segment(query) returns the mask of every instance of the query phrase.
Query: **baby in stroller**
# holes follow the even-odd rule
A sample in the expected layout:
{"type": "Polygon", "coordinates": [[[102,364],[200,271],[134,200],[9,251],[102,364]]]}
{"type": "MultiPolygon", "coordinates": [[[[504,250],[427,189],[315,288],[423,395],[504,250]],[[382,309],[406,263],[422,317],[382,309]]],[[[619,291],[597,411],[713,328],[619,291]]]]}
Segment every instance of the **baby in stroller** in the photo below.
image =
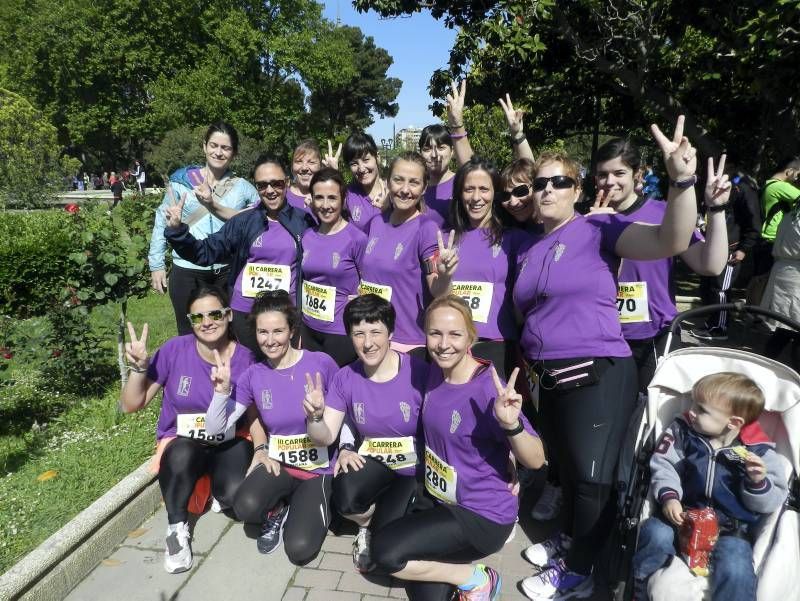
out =
{"type": "Polygon", "coordinates": [[[653,491],[662,511],[643,522],[633,563],[634,595],[637,601],[647,600],[647,579],[678,553],[675,543],[677,531],[684,523],[686,509],[713,507],[719,527],[719,535],[711,556],[711,598],[716,601],[755,600],[756,584],[750,530],[763,515],[771,513],[782,505],[787,495],[785,471],[774,448],[757,421],[764,407],[764,394],[751,378],[731,371],[705,375],[692,387],[692,405],[689,411],[675,419],[662,434],[650,461],[653,491]]]}

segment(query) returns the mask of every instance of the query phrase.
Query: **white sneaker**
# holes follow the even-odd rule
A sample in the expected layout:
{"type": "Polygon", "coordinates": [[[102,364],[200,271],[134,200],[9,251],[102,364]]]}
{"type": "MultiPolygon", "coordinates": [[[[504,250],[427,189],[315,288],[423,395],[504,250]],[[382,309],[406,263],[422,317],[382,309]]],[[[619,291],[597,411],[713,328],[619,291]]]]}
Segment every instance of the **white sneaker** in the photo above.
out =
{"type": "Polygon", "coordinates": [[[529,599],[538,601],[551,600],[564,601],[575,598],[581,599],[590,597],[593,593],[593,579],[591,575],[586,576],[569,571],[562,560],[558,560],[548,566],[538,574],[524,579],[520,585],[524,593],[529,599]]]}
{"type": "Polygon", "coordinates": [[[507,544],[512,541],[515,537],[517,529],[517,525],[519,521],[519,518],[517,517],[510,533],[507,538],[505,542],[507,544]]]}
{"type": "Polygon", "coordinates": [[[229,508],[225,506],[224,506],[214,497],[212,497],[212,501],[211,506],[210,508],[212,512],[216,513],[220,513],[229,508]]]}
{"type": "Polygon", "coordinates": [[[193,559],[190,544],[190,536],[188,522],[181,522],[176,524],[169,524],[167,529],[166,544],[164,555],[164,567],[167,572],[172,573],[178,573],[186,571],[192,567],[193,559]]]}
{"type": "Polygon", "coordinates": [[[531,512],[531,517],[536,520],[541,521],[545,521],[553,519],[558,515],[561,508],[562,500],[562,490],[560,486],[555,486],[547,482],[544,487],[541,494],[531,512]]]}
{"type": "Polygon", "coordinates": [[[371,541],[371,533],[367,527],[360,527],[358,532],[353,542],[352,556],[355,568],[358,572],[365,573],[369,572],[374,566],[371,557],[370,545],[371,541]]]}
{"type": "Polygon", "coordinates": [[[523,553],[524,557],[532,564],[541,567],[548,565],[553,560],[560,559],[565,556],[571,545],[571,538],[565,534],[557,533],[552,537],[541,542],[527,547],[523,553]]]}

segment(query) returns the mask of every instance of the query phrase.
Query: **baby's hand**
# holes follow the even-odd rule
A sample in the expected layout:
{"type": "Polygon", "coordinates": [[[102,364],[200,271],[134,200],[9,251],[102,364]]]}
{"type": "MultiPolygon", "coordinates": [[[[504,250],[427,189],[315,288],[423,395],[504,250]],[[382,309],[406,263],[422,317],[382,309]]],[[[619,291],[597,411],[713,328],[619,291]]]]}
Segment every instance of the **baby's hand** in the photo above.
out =
{"type": "Polygon", "coordinates": [[[745,466],[747,477],[752,483],[757,484],[763,482],[766,477],[766,467],[761,457],[750,451],[745,459],[745,466]]]}
{"type": "Polygon", "coordinates": [[[663,513],[670,522],[676,526],[681,526],[684,520],[683,514],[684,515],[681,503],[676,499],[671,499],[664,503],[662,509],[663,513]]]}

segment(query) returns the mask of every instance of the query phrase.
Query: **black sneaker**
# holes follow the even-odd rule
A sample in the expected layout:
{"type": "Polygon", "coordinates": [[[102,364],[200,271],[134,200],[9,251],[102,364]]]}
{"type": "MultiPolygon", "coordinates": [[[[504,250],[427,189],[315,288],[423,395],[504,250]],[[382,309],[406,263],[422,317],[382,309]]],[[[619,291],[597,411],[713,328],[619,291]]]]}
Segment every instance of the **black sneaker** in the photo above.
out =
{"type": "Polygon", "coordinates": [[[700,340],[717,341],[721,341],[728,340],[727,330],[716,327],[709,328],[700,328],[689,330],[690,335],[700,340]]]}
{"type": "Polygon", "coordinates": [[[282,538],[282,534],[283,526],[289,510],[289,506],[285,504],[278,508],[276,508],[268,514],[262,526],[261,533],[257,540],[257,547],[260,553],[265,554],[269,554],[276,550],[280,545],[282,538]]]}

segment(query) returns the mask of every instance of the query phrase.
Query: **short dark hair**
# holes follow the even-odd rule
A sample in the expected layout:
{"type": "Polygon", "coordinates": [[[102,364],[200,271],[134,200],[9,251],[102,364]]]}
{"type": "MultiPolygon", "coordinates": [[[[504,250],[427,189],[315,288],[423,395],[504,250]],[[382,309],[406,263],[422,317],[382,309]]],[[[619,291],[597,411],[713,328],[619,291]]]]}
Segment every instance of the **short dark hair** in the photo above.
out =
{"type": "Polygon", "coordinates": [[[634,173],[640,169],[641,165],[641,152],[637,145],[629,139],[619,138],[614,138],[609,140],[599,147],[596,153],[595,160],[595,166],[601,162],[612,160],[619,157],[625,165],[631,168],[634,173]]]}
{"type": "Polygon", "coordinates": [[[329,167],[324,167],[313,174],[309,187],[313,201],[314,187],[317,183],[331,181],[337,184],[339,190],[341,202],[341,213],[345,220],[350,220],[350,214],[346,205],[347,186],[340,172],[336,169],[329,167]]]}
{"type": "Polygon", "coordinates": [[[343,146],[343,155],[345,163],[348,164],[356,159],[363,158],[370,153],[377,159],[378,155],[377,146],[372,136],[363,132],[355,132],[347,138],[343,146]]]}
{"type": "Polygon", "coordinates": [[[475,171],[484,171],[489,175],[493,188],[493,200],[490,208],[489,239],[492,245],[499,244],[502,239],[504,225],[497,208],[501,208],[503,187],[500,175],[494,164],[490,161],[474,155],[470,160],[460,166],[454,177],[453,192],[450,208],[450,221],[455,232],[457,241],[471,227],[468,215],[463,202],[463,190],[467,175],[475,171]]]}
{"type": "Polygon", "coordinates": [[[268,164],[272,164],[278,166],[283,171],[285,178],[290,173],[284,161],[277,155],[270,153],[261,153],[256,159],[254,163],[252,172],[251,179],[255,177],[255,172],[261,165],[268,164]]]}
{"type": "Polygon", "coordinates": [[[281,289],[260,292],[256,297],[251,310],[248,316],[248,321],[255,327],[257,317],[262,313],[276,311],[284,314],[288,323],[290,330],[295,331],[300,324],[300,313],[294,305],[288,292],[281,289]]]}
{"type": "Polygon", "coordinates": [[[343,317],[346,333],[350,335],[353,327],[354,327],[363,321],[369,323],[382,323],[386,326],[389,333],[393,333],[395,325],[396,313],[394,308],[390,302],[375,294],[369,294],[359,296],[348,302],[344,309],[343,317]]]}
{"type": "Polygon", "coordinates": [[[444,126],[440,124],[433,124],[424,127],[420,135],[418,146],[420,151],[429,145],[432,140],[437,146],[443,144],[453,148],[453,142],[449,130],[444,126]]]}
{"type": "Polygon", "coordinates": [[[786,156],[781,158],[777,165],[775,172],[776,173],[792,169],[796,170],[800,170],[800,157],[794,156],[786,156]]]}
{"type": "Polygon", "coordinates": [[[204,136],[204,141],[206,144],[214,133],[221,133],[227,135],[230,139],[234,154],[238,154],[239,146],[239,138],[238,133],[234,126],[224,121],[218,121],[220,122],[213,123],[209,126],[204,136]]]}
{"type": "Polygon", "coordinates": [[[229,306],[229,297],[227,293],[218,287],[210,285],[202,285],[191,290],[189,293],[186,306],[186,313],[191,313],[191,305],[200,298],[204,298],[209,296],[217,298],[224,308],[229,306]]]}

